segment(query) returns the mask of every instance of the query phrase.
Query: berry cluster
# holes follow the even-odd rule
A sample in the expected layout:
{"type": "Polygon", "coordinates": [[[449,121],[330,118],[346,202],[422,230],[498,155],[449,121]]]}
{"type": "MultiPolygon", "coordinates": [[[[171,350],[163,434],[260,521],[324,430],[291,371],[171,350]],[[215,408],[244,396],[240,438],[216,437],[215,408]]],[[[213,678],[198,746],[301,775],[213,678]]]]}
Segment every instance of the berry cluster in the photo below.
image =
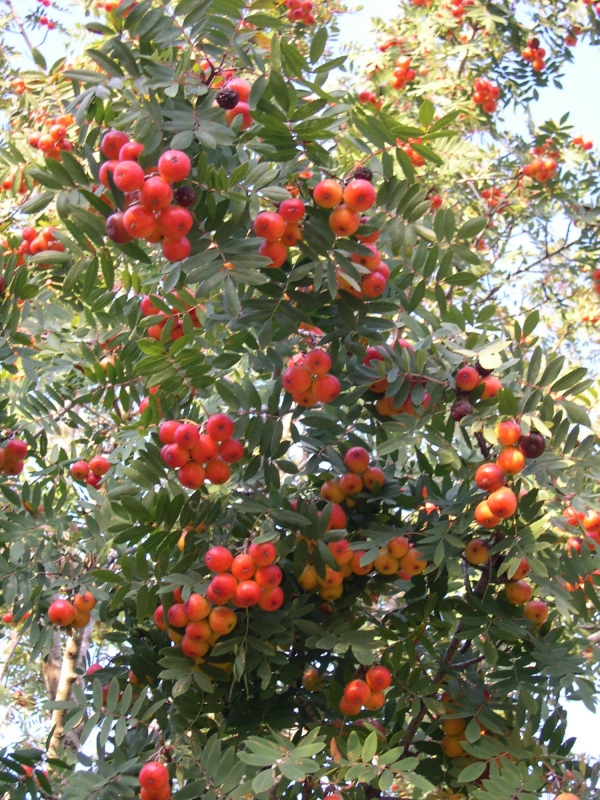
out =
{"type": "Polygon", "coordinates": [[[96,604],[96,599],[90,591],[85,591],[84,593],[75,595],[72,600],[58,599],[52,602],[48,610],[48,618],[53,625],[64,628],[72,627],[77,628],[84,628],[90,621],[91,612],[96,604]]]}
{"type": "Polygon", "coordinates": [[[353,235],[357,232],[361,224],[360,212],[364,212],[372,207],[376,200],[376,192],[370,180],[359,178],[351,180],[344,188],[337,180],[329,179],[318,182],[313,191],[313,198],[316,205],[325,209],[333,209],[329,217],[329,227],[335,235],[340,237],[353,235]]]}
{"type": "MultiPolygon", "coordinates": [[[[12,611],[3,613],[0,619],[2,623],[9,625],[13,624],[14,620],[14,615],[12,611]]],[[[31,612],[27,611],[21,618],[21,621],[25,621],[27,619],[31,616],[31,612]]]]}
{"type": "Polygon", "coordinates": [[[12,438],[0,446],[0,471],[10,476],[15,476],[21,473],[24,467],[24,460],[27,456],[28,450],[28,444],[19,438],[12,438]]]}
{"type": "MultiPolygon", "coordinates": [[[[168,770],[164,764],[156,761],[152,761],[145,764],[142,768],[139,774],[138,779],[141,789],[140,794],[140,800],[168,800],[171,796],[171,789],[168,770]]],[[[118,0],[107,0],[106,4],[113,3],[118,4],[118,0]]]]}
{"type": "MultiPolygon", "coordinates": [[[[225,78],[225,85],[217,92],[216,99],[217,104],[226,111],[225,116],[227,124],[230,125],[236,117],[241,116],[242,118],[240,129],[243,131],[249,128],[252,124],[253,120],[248,102],[252,86],[245,80],[238,77],[234,77],[233,73],[229,71],[224,71],[222,75],[215,82],[215,86],[225,78]]],[[[210,69],[210,62],[206,62],[208,68],[210,69]]]]}
{"type": "Polygon", "coordinates": [[[55,27],[55,23],[48,18],[47,16],[43,15],[38,18],[38,20],[39,24],[48,28],[48,30],[53,30],[55,27]]]}
{"type": "Polygon", "coordinates": [[[491,114],[495,112],[497,108],[497,101],[500,95],[500,90],[498,86],[485,78],[476,78],[474,85],[474,91],[472,97],[473,102],[477,105],[481,106],[482,110],[487,114],[491,114]]]}
{"type": "Polygon", "coordinates": [[[536,157],[528,164],[523,167],[523,174],[534,179],[540,183],[544,183],[555,177],[558,167],[556,159],[552,157],[540,158],[536,157]]]}
{"type": "Polygon", "coordinates": [[[484,400],[495,398],[502,387],[501,380],[490,374],[491,371],[484,369],[477,363],[476,367],[466,366],[459,369],[455,377],[457,392],[457,398],[451,409],[451,416],[457,422],[471,414],[473,409],[467,397],[472,392],[479,387],[484,387],[480,399],[484,400]]]}
{"type": "Polygon", "coordinates": [[[458,23],[462,23],[466,12],[466,8],[474,5],[474,0],[450,0],[450,4],[449,9],[451,15],[455,18],[458,23]]]}
{"type": "Polygon", "coordinates": [[[28,142],[30,146],[43,152],[46,158],[52,158],[59,161],[61,151],[72,151],[72,144],[67,139],[68,128],[74,124],[75,120],[73,114],[63,114],[54,118],[46,119],[45,124],[49,129],[47,133],[35,132],[28,136],[28,142]]]}
{"type": "MultiPolygon", "coordinates": [[[[19,174],[19,172],[15,172],[15,173],[7,175],[0,184],[0,188],[5,191],[9,191],[13,189],[15,181],[19,174]]],[[[28,191],[28,187],[23,174],[21,173],[18,191],[19,194],[24,194],[28,191]]]]}
{"type": "Polygon", "coordinates": [[[260,212],[253,223],[253,232],[259,238],[265,239],[258,249],[259,254],[270,259],[270,263],[266,267],[273,269],[281,268],[287,259],[288,246],[295,246],[304,237],[299,226],[305,215],[305,204],[298,198],[291,198],[283,201],[280,205],[277,212],[260,212]]]}
{"type": "MultiPolygon", "coordinates": [[[[408,398],[398,407],[394,407],[394,401],[392,397],[380,397],[376,403],[376,410],[383,417],[404,413],[413,416],[417,415],[412,399],[408,398]]],[[[375,369],[374,365],[378,362],[383,362],[386,373],[395,366],[390,361],[386,364],[386,352],[380,348],[372,346],[368,347],[362,363],[368,368],[375,369]]],[[[388,379],[380,374],[375,381],[368,387],[374,394],[384,394],[388,388],[388,379]]],[[[410,342],[404,339],[397,339],[398,346],[414,353],[414,348],[410,342]]],[[[423,409],[427,409],[430,401],[430,396],[426,391],[420,404],[423,409]]],[[[410,379],[413,385],[423,382],[420,378],[415,377],[410,379]]]]}
{"type": "Polygon", "coordinates": [[[498,206],[506,201],[506,193],[495,187],[487,188],[481,191],[481,196],[486,202],[488,208],[493,209],[497,208],[498,206]]]}
{"type": "Polygon", "coordinates": [[[367,710],[378,710],[384,706],[386,698],[384,692],[391,685],[392,675],[386,667],[380,666],[374,666],[367,671],[364,680],[357,678],[351,681],[345,686],[343,696],[339,703],[339,710],[345,715],[356,716],[363,707],[367,710]]]}
{"type": "Polygon", "coordinates": [[[18,251],[21,256],[32,255],[47,251],[55,251],[62,252],[66,249],[63,244],[54,238],[54,232],[58,229],[53,226],[45,227],[38,232],[36,229],[30,226],[26,226],[21,233],[22,240],[18,251]]]}
{"type": "Polygon", "coordinates": [[[368,90],[363,90],[358,94],[358,98],[359,102],[364,103],[370,104],[378,110],[380,109],[382,104],[380,100],[378,100],[376,93],[368,90]]]}
{"type": "Polygon", "coordinates": [[[313,25],[316,20],[314,13],[313,15],[314,3],[310,0],[285,0],[285,6],[288,8],[287,19],[293,22],[300,22],[306,25],[313,25]]]}
{"type": "Polygon", "coordinates": [[[407,143],[399,139],[397,141],[398,145],[408,157],[412,165],[416,167],[420,167],[425,165],[425,158],[414,149],[411,145],[414,143],[421,144],[421,137],[417,138],[410,138],[407,143]]]}
{"type": "Polygon", "coordinates": [[[341,383],[337,377],[328,373],[332,365],[331,358],[324,349],[315,348],[307,353],[293,356],[282,376],[282,384],[285,391],[291,394],[294,402],[303,407],[314,407],[318,402],[327,403],[333,402],[341,392],[341,383]]]}
{"type": "Polygon", "coordinates": [[[179,309],[172,308],[172,313],[168,314],[164,311],[157,308],[153,303],[151,297],[147,296],[143,297],[140,303],[140,310],[145,317],[154,316],[162,317],[162,319],[149,327],[147,331],[148,336],[160,342],[163,331],[169,320],[173,319],[173,324],[170,335],[171,340],[176,340],[180,338],[184,335],[184,316],[189,317],[194,328],[199,328],[203,326],[196,316],[196,307],[181,299],[177,293],[174,293],[176,297],[182,301],[188,310],[182,313],[179,309]]]}
{"type": "Polygon", "coordinates": [[[407,83],[413,82],[416,76],[415,70],[411,68],[411,58],[407,56],[404,56],[397,59],[390,82],[392,87],[395,89],[403,89],[407,83]]]}
{"type": "Polygon", "coordinates": [[[491,493],[486,500],[479,503],[475,510],[475,519],[481,526],[492,528],[515,513],[517,506],[517,498],[513,491],[505,486],[506,478],[511,478],[521,472],[525,465],[525,460],[538,458],[545,451],[545,440],[540,434],[534,431],[524,435],[517,420],[506,420],[497,425],[496,434],[502,449],[495,462],[491,462],[481,465],[475,473],[475,482],[480,489],[491,493]]]}
{"type": "Polygon", "coordinates": [[[572,144],[576,146],[580,147],[587,152],[593,148],[593,141],[585,140],[582,135],[578,135],[572,139],[572,144]]]}
{"type": "Polygon", "coordinates": [[[546,53],[545,49],[540,47],[540,43],[538,38],[533,38],[527,41],[527,46],[521,51],[522,58],[527,62],[531,64],[533,71],[538,72],[542,72],[545,68],[546,65],[544,59],[546,53]]]}
{"type": "MultiPolygon", "coordinates": [[[[374,561],[363,564],[361,562],[367,551],[363,550],[352,550],[349,540],[345,538],[330,542],[327,546],[339,568],[336,570],[327,565],[324,576],[320,575],[312,563],[307,564],[298,579],[298,583],[303,590],[310,591],[318,590],[320,597],[327,601],[339,599],[344,591],[343,581],[352,575],[365,576],[375,572],[382,575],[396,575],[403,580],[407,580],[422,573],[427,565],[420,552],[403,536],[391,538],[386,547],[381,547],[374,561]]],[[[340,505],[334,503],[328,529],[343,529],[346,524],[346,516],[340,505]]],[[[306,539],[309,551],[315,547],[314,540],[306,539]]]]}
{"type": "Polygon", "coordinates": [[[392,48],[393,47],[398,47],[403,44],[403,40],[396,37],[387,40],[378,46],[379,51],[383,53],[392,48]]]}
{"type": "Polygon", "coordinates": [[[231,475],[230,464],[238,462],[244,456],[244,448],[239,440],[232,438],[234,431],[234,423],[227,415],[221,413],[210,416],[206,422],[204,433],[193,423],[170,420],[161,424],[159,428],[159,438],[162,443],[161,457],[168,466],[178,470],[177,475],[179,481],[184,487],[194,490],[203,485],[206,480],[215,485],[225,484],[231,475]]]}
{"type": "MultiPolygon", "coordinates": [[[[100,167],[100,181],[105,187],[110,188],[110,174],[113,184],[125,194],[126,212],[114,212],[106,221],[106,234],[115,243],[124,244],[136,239],[143,239],[151,243],[161,243],[163,255],[167,260],[173,262],[180,261],[190,254],[191,246],[186,234],[192,229],[194,218],[184,204],[172,205],[172,201],[179,191],[174,192],[171,184],[182,181],[189,175],[191,168],[190,160],[184,152],[177,150],[166,151],[159,159],[157,167],[143,168],[137,161],[143,150],[143,145],[131,141],[126,133],[111,129],[102,138],[100,149],[106,159],[100,167]]],[[[182,187],[184,202],[189,192],[188,187],[182,187]]]]}
{"type": "Polygon", "coordinates": [[[353,507],[356,503],[354,497],[364,491],[371,492],[382,488],[385,482],[385,474],[379,467],[371,466],[369,454],[366,449],[360,446],[355,446],[348,449],[344,456],[344,465],[350,470],[338,479],[331,479],[324,482],[320,491],[321,498],[329,502],[338,503],[346,502],[349,507],[353,507]]]}
{"type": "Polygon", "coordinates": [[[85,460],[79,460],[73,463],[70,468],[70,473],[74,480],[97,488],[101,483],[102,477],[107,474],[110,469],[111,465],[107,458],[101,455],[92,457],[89,462],[85,460]]]}
{"type": "MultiPolygon", "coordinates": [[[[119,9],[123,2],[123,0],[101,0],[96,3],[96,7],[101,10],[103,10],[107,13],[112,13],[119,9]]],[[[125,17],[130,13],[133,8],[138,3],[134,3],[123,15],[125,17]]]]}

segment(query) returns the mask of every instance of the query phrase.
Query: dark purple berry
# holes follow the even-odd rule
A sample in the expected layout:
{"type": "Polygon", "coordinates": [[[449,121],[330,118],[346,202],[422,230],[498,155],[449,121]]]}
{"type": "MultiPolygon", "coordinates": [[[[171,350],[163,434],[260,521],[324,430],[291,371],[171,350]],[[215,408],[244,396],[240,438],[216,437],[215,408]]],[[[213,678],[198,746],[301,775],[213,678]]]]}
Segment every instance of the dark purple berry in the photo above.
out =
{"type": "Polygon", "coordinates": [[[371,182],[373,177],[372,170],[364,166],[360,166],[355,169],[354,175],[354,179],[360,179],[365,180],[371,182]]]}
{"type": "Polygon", "coordinates": [[[235,90],[226,88],[219,91],[216,96],[216,103],[223,109],[230,110],[236,107],[239,102],[239,95],[235,90]]]}
{"type": "Polygon", "coordinates": [[[5,279],[1,274],[0,277],[0,294],[4,292],[6,287],[6,283],[5,279]]]}
{"type": "Polygon", "coordinates": [[[183,186],[176,189],[174,193],[175,200],[180,206],[185,207],[190,207],[194,204],[196,197],[194,190],[188,186],[183,186]]]}
{"type": "Polygon", "coordinates": [[[544,452],[546,444],[543,436],[535,431],[533,431],[528,434],[520,437],[518,444],[519,449],[524,456],[529,459],[534,459],[540,456],[544,452]]]}
{"type": "Polygon", "coordinates": [[[481,377],[486,377],[492,374],[493,370],[494,369],[486,369],[482,367],[478,359],[475,363],[475,368],[478,372],[481,377]]]}
{"type": "Polygon", "coordinates": [[[458,422],[471,414],[473,410],[471,404],[465,399],[459,399],[454,402],[450,412],[452,419],[458,422]]]}

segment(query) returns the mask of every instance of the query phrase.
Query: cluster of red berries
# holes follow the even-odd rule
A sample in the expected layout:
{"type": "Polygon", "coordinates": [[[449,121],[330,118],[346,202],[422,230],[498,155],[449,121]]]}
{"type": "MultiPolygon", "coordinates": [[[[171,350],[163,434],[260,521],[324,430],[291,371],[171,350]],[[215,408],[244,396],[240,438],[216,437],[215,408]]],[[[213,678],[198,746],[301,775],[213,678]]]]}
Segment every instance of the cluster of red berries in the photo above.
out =
{"type": "Polygon", "coordinates": [[[116,187],[125,194],[126,212],[115,212],[106,219],[106,233],[111,240],[117,243],[124,244],[136,239],[143,239],[151,243],[161,243],[163,255],[170,262],[181,261],[190,254],[191,246],[186,234],[192,229],[194,218],[186,206],[194,204],[195,195],[187,186],[174,191],[171,184],[182,181],[189,175],[191,168],[190,158],[180,150],[168,150],[160,156],[157,167],[143,168],[137,161],[144,148],[140,143],[130,141],[129,136],[121,131],[111,130],[103,135],[100,148],[102,153],[107,159],[100,167],[100,181],[105,187],[110,188],[109,173],[116,187]],[[175,205],[170,204],[174,198],[179,202],[175,205]]]}
{"type": "Polygon", "coordinates": [[[332,364],[329,354],[323,349],[315,348],[307,353],[293,356],[282,376],[282,384],[285,391],[291,394],[294,402],[303,407],[314,407],[318,402],[327,403],[333,402],[341,392],[341,383],[336,376],[328,374],[332,364]]]}
{"type": "MultiPolygon", "coordinates": [[[[171,796],[171,789],[168,770],[164,764],[156,761],[152,761],[145,764],[142,768],[139,774],[138,779],[141,789],[140,794],[140,800],[168,800],[171,796]]],[[[118,6],[118,0],[107,0],[107,5],[116,3],[118,6]]]]}
{"type": "MultiPolygon", "coordinates": [[[[4,178],[0,184],[1,189],[5,191],[9,191],[13,189],[15,181],[19,174],[18,170],[17,172],[8,175],[4,178]]],[[[21,173],[18,191],[19,194],[24,194],[28,191],[28,187],[24,177],[23,173],[21,173]]]]}
{"type": "Polygon", "coordinates": [[[600,269],[595,269],[592,273],[592,278],[594,282],[594,290],[596,294],[600,295],[600,269]]]}
{"type": "Polygon", "coordinates": [[[296,246],[298,241],[302,240],[303,235],[299,225],[305,214],[305,207],[303,202],[298,198],[285,199],[280,205],[277,212],[260,212],[253,223],[253,232],[259,238],[265,239],[258,249],[259,254],[270,259],[268,268],[277,269],[284,265],[288,255],[288,246],[296,246]]]}
{"type": "Polygon", "coordinates": [[[63,244],[54,238],[54,232],[58,229],[54,226],[49,226],[42,229],[38,232],[34,227],[26,226],[21,233],[22,242],[19,247],[18,251],[21,256],[38,254],[47,251],[55,251],[62,252],[66,249],[63,244]]]}
{"type": "Polygon", "coordinates": [[[411,4],[417,7],[421,7],[428,8],[432,6],[433,0],[410,0],[411,4]]]}
{"type": "Polygon", "coordinates": [[[343,696],[339,703],[339,710],[345,715],[357,715],[363,707],[367,710],[378,710],[384,706],[386,698],[384,692],[391,685],[392,675],[386,667],[380,666],[374,666],[367,671],[364,680],[358,678],[351,681],[345,686],[343,696]]]}
{"type": "Polygon", "coordinates": [[[15,476],[21,473],[24,467],[24,460],[27,456],[28,450],[28,444],[19,438],[12,438],[0,447],[0,471],[9,476],[15,476]]]}
{"type": "Polygon", "coordinates": [[[38,20],[39,24],[48,28],[48,30],[52,30],[55,28],[55,24],[53,21],[49,20],[47,16],[43,15],[38,18],[38,20]]]}
{"type": "Polygon", "coordinates": [[[31,147],[41,150],[44,154],[46,158],[52,158],[59,161],[61,151],[72,151],[72,144],[67,140],[68,128],[74,124],[75,120],[73,114],[61,114],[54,118],[46,119],[45,124],[48,128],[48,133],[34,132],[28,136],[28,143],[31,147]]]}
{"type": "Polygon", "coordinates": [[[385,474],[379,467],[371,466],[369,452],[361,446],[355,446],[348,449],[344,456],[344,465],[350,470],[339,478],[332,479],[325,481],[321,487],[320,494],[321,498],[329,502],[336,503],[346,502],[349,507],[353,507],[356,503],[354,497],[365,490],[371,492],[377,488],[381,489],[385,482],[385,474]]]}
{"type": "Polygon", "coordinates": [[[523,167],[523,174],[536,180],[541,183],[545,183],[555,177],[558,167],[558,163],[554,157],[540,158],[536,157],[528,164],[523,167]]]}
{"type": "Polygon", "coordinates": [[[415,167],[420,167],[425,165],[425,158],[414,149],[411,145],[414,143],[421,144],[422,141],[420,137],[418,138],[410,138],[407,143],[399,139],[397,141],[398,145],[408,157],[411,163],[415,167]]]}
{"type": "Polygon", "coordinates": [[[501,521],[513,515],[517,507],[517,498],[513,491],[505,485],[507,477],[511,478],[523,470],[526,459],[538,458],[545,451],[545,441],[542,435],[534,431],[524,435],[518,422],[512,419],[500,422],[496,429],[497,439],[503,448],[495,461],[480,465],[475,474],[475,482],[478,488],[490,493],[487,499],[479,503],[475,510],[475,519],[481,526],[490,528],[497,526],[501,521]]]}
{"type": "MultiPolygon", "coordinates": [[[[14,620],[14,615],[12,611],[3,613],[0,619],[2,623],[9,625],[13,624],[14,620]]],[[[31,612],[28,611],[22,616],[21,621],[25,621],[27,619],[31,616],[31,612]]]]}
{"type": "Polygon", "coordinates": [[[487,188],[481,191],[481,196],[486,202],[490,209],[495,208],[506,200],[506,194],[498,188],[494,187],[490,188],[487,188]]]}
{"type": "Polygon", "coordinates": [[[354,178],[344,188],[337,180],[327,179],[319,182],[313,190],[313,198],[316,205],[326,209],[333,209],[329,217],[329,224],[330,228],[336,236],[350,236],[357,232],[361,224],[360,212],[364,212],[372,207],[376,200],[376,192],[371,182],[361,178],[354,178]]]}
{"type": "Polygon", "coordinates": [[[288,8],[287,19],[293,22],[300,22],[306,25],[313,25],[317,19],[313,13],[314,3],[310,0],[285,0],[285,6],[288,8]]]}
{"type": "MultiPolygon", "coordinates": [[[[104,0],[96,3],[96,7],[101,10],[103,10],[107,13],[112,13],[117,10],[122,4],[124,0],[104,0]]],[[[133,8],[138,3],[134,3],[126,12],[123,16],[127,16],[133,8]]]]}
{"type": "Polygon", "coordinates": [[[92,457],[89,462],[85,460],[79,460],[73,463],[70,468],[70,473],[75,481],[96,487],[100,486],[102,477],[107,474],[110,469],[111,465],[107,458],[101,455],[92,457]]]}
{"type": "Polygon", "coordinates": [[[455,18],[458,23],[462,23],[466,12],[466,8],[474,5],[474,0],[450,0],[449,10],[451,15],[455,18]]]}
{"type": "Polygon", "coordinates": [[[197,425],[189,422],[180,422],[172,420],[162,423],[159,428],[159,438],[162,443],[161,457],[168,466],[178,470],[177,475],[179,482],[185,487],[196,491],[207,480],[213,484],[220,485],[226,483],[231,474],[230,464],[240,461],[244,454],[244,448],[239,440],[232,438],[234,431],[234,423],[227,415],[220,413],[209,417],[205,425],[205,433],[201,433],[197,425]]]}
{"type": "Polygon", "coordinates": [[[416,74],[415,70],[410,67],[411,62],[411,58],[407,56],[404,56],[397,59],[390,82],[392,87],[396,89],[403,89],[407,83],[413,82],[415,80],[416,74]]]}
{"type": "Polygon", "coordinates": [[[163,605],[159,605],[154,612],[154,621],[159,630],[167,631],[173,643],[180,646],[184,655],[202,664],[203,658],[216,643],[221,636],[229,634],[237,625],[237,617],[234,611],[219,603],[213,608],[205,596],[197,593],[192,593],[187,601],[183,601],[180,588],[173,591],[175,603],[170,606],[165,617],[163,605]]]}
{"type": "Polygon", "coordinates": [[[539,39],[535,37],[527,41],[527,45],[521,52],[522,57],[526,62],[531,63],[533,71],[540,72],[544,70],[546,65],[544,59],[546,53],[545,49],[540,47],[539,39]]]}
{"type": "Polygon", "coordinates": [[[149,327],[147,332],[148,336],[160,342],[163,330],[170,318],[174,321],[170,336],[171,340],[176,340],[180,338],[184,335],[184,322],[183,317],[188,315],[194,328],[199,328],[203,326],[196,316],[196,307],[184,301],[182,301],[188,310],[184,313],[174,307],[170,315],[154,306],[151,297],[145,295],[140,302],[140,310],[144,316],[158,316],[163,318],[162,320],[149,327]]]}
{"type": "MultiPolygon", "coordinates": [[[[382,261],[382,254],[371,241],[376,240],[379,236],[379,231],[366,237],[371,240],[365,243],[365,238],[357,234],[357,239],[370,251],[369,255],[352,254],[351,258],[352,262],[368,270],[366,274],[362,275],[359,289],[352,285],[349,280],[338,272],[337,281],[339,288],[359,299],[365,298],[376,298],[382,295],[387,287],[387,282],[390,275],[390,270],[386,263],[382,261]]],[[[362,223],[364,218],[360,218],[362,223]]]]}
{"type": "Polygon", "coordinates": [[[58,599],[52,602],[48,610],[48,617],[51,623],[56,626],[65,628],[69,627],[82,628],[86,626],[90,620],[91,612],[96,604],[96,599],[90,591],[85,591],[84,593],[75,595],[72,600],[58,599]]]}
{"type": "Polygon", "coordinates": [[[15,94],[20,95],[24,94],[26,90],[26,85],[24,81],[20,79],[15,79],[10,82],[10,85],[15,94]]]}
{"type": "MultiPolygon", "coordinates": [[[[241,127],[242,132],[247,129],[252,125],[253,120],[248,102],[252,86],[246,80],[234,76],[232,72],[228,71],[224,71],[221,77],[221,83],[225,79],[224,87],[217,93],[216,101],[219,106],[225,110],[225,116],[227,124],[230,125],[236,117],[242,116],[241,127]]],[[[210,67],[209,62],[206,64],[210,67]]]]}
{"type": "Polygon", "coordinates": [[[573,145],[581,147],[583,150],[588,151],[593,148],[593,141],[585,140],[583,136],[579,135],[573,138],[572,143],[573,145]]]}
{"type": "Polygon", "coordinates": [[[475,367],[465,366],[458,370],[456,377],[457,398],[451,409],[451,416],[457,422],[471,414],[473,410],[470,402],[467,398],[469,394],[479,387],[484,387],[480,399],[485,400],[495,398],[502,387],[502,382],[489,371],[484,369],[479,364],[475,367]]]}
{"type": "Polygon", "coordinates": [[[382,104],[380,100],[378,100],[376,93],[368,90],[363,90],[358,94],[358,98],[359,102],[364,103],[370,104],[379,110],[382,104]]]}
{"type": "Polygon", "coordinates": [[[207,600],[216,605],[224,605],[230,601],[237,609],[249,608],[257,605],[265,611],[274,611],[281,607],[284,600],[284,593],[280,587],[283,577],[282,569],[276,564],[277,552],[273,542],[253,543],[249,545],[247,553],[241,553],[234,556],[230,550],[221,546],[216,546],[209,549],[205,556],[205,564],[214,575],[206,591],[207,600]]]}
{"type": "Polygon", "coordinates": [[[485,78],[476,78],[474,85],[474,91],[472,97],[473,102],[477,105],[481,106],[482,110],[487,114],[491,114],[495,112],[497,108],[497,101],[500,95],[500,90],[498,86],[485,78]]]}
{"type": "Polygon", "coordinates": [[[393,38],[387,40],[378,46],[379,51],[383,53],[392,48],[393,47],[398,47],[403,44],[403,40],[394,36],[393,38]]]}

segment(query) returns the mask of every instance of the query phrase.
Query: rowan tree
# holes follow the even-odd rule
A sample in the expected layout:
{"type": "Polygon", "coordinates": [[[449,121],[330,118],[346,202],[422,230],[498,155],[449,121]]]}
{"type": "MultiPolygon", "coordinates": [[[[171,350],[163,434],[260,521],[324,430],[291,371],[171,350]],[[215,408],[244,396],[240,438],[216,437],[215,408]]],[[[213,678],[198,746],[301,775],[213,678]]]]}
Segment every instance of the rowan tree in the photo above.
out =
{"type": "Polygon", "coordinates": [[[566,733],[566,699],[594,707],[597,685],[600,519],[595,360],[598,292],[597,153],[565,115],[523,132],[514,118],[577,56],[577,41],[597,42],[600,12],[592,4],[462,0],[404,1],[394,23],[379,22],[377,36],[342,53],[335,37],[342,4],[313,0],[85,1],[90,45],[74,59],[47,64],[30,37],[53,20],[49,3],[26,13],[5,2],[4,36],[15,34],[37,68],[19,72],[10,46],[2,60],[1,243],[0,568],[5,646],[0,671],[5,720],[20,726],[22,738],[1,752],[0,787],[9,798],[265,799],[527,798],[596,796],[599,767],[578,755],[566,733]]]}

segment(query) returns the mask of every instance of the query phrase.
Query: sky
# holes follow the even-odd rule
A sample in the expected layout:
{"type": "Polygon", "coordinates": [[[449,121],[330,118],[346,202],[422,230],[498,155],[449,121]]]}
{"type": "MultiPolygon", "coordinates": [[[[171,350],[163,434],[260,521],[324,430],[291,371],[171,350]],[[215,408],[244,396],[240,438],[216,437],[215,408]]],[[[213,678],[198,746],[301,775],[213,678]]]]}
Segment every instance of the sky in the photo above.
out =
{"type": "MultiPolygon", "coordinates": [[[[562,91],[551,85],[540,91],[540,99],[531,108],[533,119],[538,125],[550,118],[558,119],[569,110],[575,133],[600,144],[600,103],[596,102],[594,80],[600,73],[600,49],[580,43],[574,48],[575,62],[566,67],[562,91]]],[[[352,14],[342,15],[339,20],[342,44],[354,41],[364,42],[372,28],[371,19],[375,5],[378,18],[391,19],[397,14],[398,5],[397,0],[379,0],[374,4],[367,0],[367,7],[352,14]]],[[[568,734],[577,738],[575,750],[600,759],[600,737],[595,734],[598,723],[597,718],[580,703],[569,703],[568,734]]],[[[59,37],[51,34],[43,44],[43,32],[30,34],[34,46],[39,46],[49,65],[65,54],[59,37]]],[[[69,14],[59,14],[52,6],[45,11],[50,19],[62,21],[69,25],[76,21],[84,22],[82,13],[72,9],[69,14]]],[[[19,0],[17,5],[23,16],[38,6],[37,0],[19,0]]],[[[505,110],[503,114],[506,124],[522,127],[524,118],[505,110]]],[[[13,43],[18,46],[16,36],[13,43]]]]}

